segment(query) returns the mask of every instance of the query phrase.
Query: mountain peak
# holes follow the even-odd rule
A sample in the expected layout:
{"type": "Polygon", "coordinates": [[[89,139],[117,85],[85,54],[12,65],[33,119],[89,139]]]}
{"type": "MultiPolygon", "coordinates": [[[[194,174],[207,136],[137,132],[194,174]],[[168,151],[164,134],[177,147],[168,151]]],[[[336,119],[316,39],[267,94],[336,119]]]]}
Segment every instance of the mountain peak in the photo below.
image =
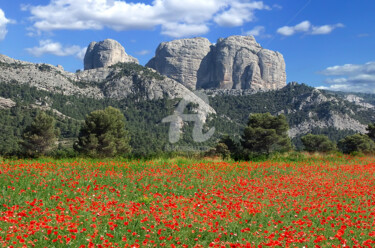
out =
{"type": "Polygon", "coordinates": [[[253,36],[228,36],[230,37],[218,39],[217,44],[211,44],[207,39],[201,38],[184,39],[161,43],[157,49],[155,56],[146,66],[153,68],[162,74],[176,80],[192,90],[199,89],[234,89],[271,90],[280,89],[286,85],[286,81],[285,62],[283,57],[280,53],[264,49],[258,44],[253,36]]]}
{"type": "Polygon", "coordinates": [[[84,69],[86,70],[99,68],[106,67],[122,62],[124,63],[129,62],[138,63],[137,59],[131,56],[126,53],[124,47],[120,43],[115,40],[111,39],[105,39],[104,41],[96,42],[91,42],[88,47],[84,59],[84,69]]]}

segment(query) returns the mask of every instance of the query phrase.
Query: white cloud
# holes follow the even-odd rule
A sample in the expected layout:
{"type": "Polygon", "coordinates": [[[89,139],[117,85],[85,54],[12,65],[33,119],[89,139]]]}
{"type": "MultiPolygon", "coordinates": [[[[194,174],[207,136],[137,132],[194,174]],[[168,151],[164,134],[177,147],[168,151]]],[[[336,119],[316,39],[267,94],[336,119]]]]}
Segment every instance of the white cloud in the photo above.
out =
{"type": "Polygon", "coordinates": [[[308,21],[304,21],[294,26],[284,26],[278,29],[277,32],[278,33],[284,36],[291,36],[297,33],[303,33],[311,35],[322,35],[329,34],[335,29],[344,27],[344,25],[340,23],[332,25],[314,26],[308,21]]]}
{"type": "Polygon", "coordinates": [[[343,24],[339,23],[338,24],[332,25],[325,25],[321,26],[313,27],[312,28],[311,34],[314,35],[319,35],[330,34],[334,29],[339,28],[343,28],[344,26],[343,24]]]}
{"type": "Polygon", "coordinates": [[[264,26],[257,26],[253,28],[253,29],[246,32],[245,33],[246,35],[250,35],[256,37],[265,38],[269,38],[272,36],[267,34],[266,35],[266,30],[264,26]]]}
{"type": "Polygon", "coordinates": [[[5,37],[8,31],[7,30],[7,24],[11,23],[11,20],[7,19],[5,16],[5,14],[1,8],[0,11],[0,40],[3,40],[5,37]]]}
{"type": "Polygon", "coordinates": [[[82,47],[76,45],[65,47],[64,47],[58,42],[54,42],[50,40],[43,40],[39,42],[39,46],[38,47],[28,48],[25,50],[34,56],[39,57],[45,54],[52,54],[58,56],[75,56],[80,59],[83,59],[87,48],[80,48],[82,47]]]}
{"type": "Polygon", "coordinates": [[[135,53],[138,55],[139,55],[143,56],[148,54],[152,52],[148,50],[142,50],[140,51],[135,53]]]}
{"type": "Polygon", "coordinates": [[[33,5],[23,6],[22,9],[31,13],[30,19],[33,23],[34,32],[42,31],[65,30],[99,30],[105,28],[110,28],[118,31],[139,29],[144,30],[151,30],[160,25],[163,34],[174,37],[190,36],[202,34],[209,31],[209,27],[214,22],[221,26],[240,26],[247,22],[254,20],[254,11],[271,9],[261,1],[244,0],[154,0],[151,4],[145,3],[133,3],[129,1],[119,0],[51,0],[48,5],[33,5]]]}
{"type": "Polygon", "coordinates": [[[254,10],[270,10],[269,6],[262,4],[264,3],[260,1],[252,2],[245,2],[245,3],[233,1],[233,3],[231,4],[229,9],[215,16],[214,21],[221,26],[227,27],[242,26],[245,22],[249,22],[254,20],[254,10]]]}
{"type": "Polygon", "coordinates": [[[308,32],[311,26],[311,23],[308,21],[303,21],[305,22],[301,22],[301,23],[296,25],[295,27],[294,25],[294,30],[297,32],[308,32]]]}
{"type": "Polygon", "coordinates": [[[361,65],[348,64],[340,66],[335,66],[329,67],[318,73],[330,77],[325,80],[325,84],[329,84],[329,86],[322,86],[318,88],[324,89],[346,91],[352,91],[370,93],[375,93],[375,62],[368,62],[368,63],[361,65]]]}
{"type": "Polygon", "coordinates": [[[196,35],[206,34],[209,30],[208,26],[204,24],[200,25],[190,24],[168,23],[167,23],[162,26],[162,34],[172,37],[184,37],[196,35]]]}

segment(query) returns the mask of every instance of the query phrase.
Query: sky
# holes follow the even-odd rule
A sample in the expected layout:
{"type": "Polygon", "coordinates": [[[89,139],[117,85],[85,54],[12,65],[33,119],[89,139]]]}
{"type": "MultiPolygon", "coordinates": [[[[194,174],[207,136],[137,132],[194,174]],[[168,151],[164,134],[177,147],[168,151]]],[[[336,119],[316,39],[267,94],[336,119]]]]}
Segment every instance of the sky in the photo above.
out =
{"type": "Polygon", "coordinates": [[[235,35],[253,35],[264,48],[281,52],[286,62],[287,82],[297,82],[324,89],[375,93],[375,0],[189,0],[22,0],[0,0],[0,53],[19,60],[63,66],[65,70],[74,72],[83,68],[83,58],[87,47],[91,41],[101,41],[108,38],[115,39],[124,46],[127,53],[137,58],[143,66],[152,58],[159,43],[176,39],[195,37],[207,37],[213,44],[219,38],[235,35]]]}

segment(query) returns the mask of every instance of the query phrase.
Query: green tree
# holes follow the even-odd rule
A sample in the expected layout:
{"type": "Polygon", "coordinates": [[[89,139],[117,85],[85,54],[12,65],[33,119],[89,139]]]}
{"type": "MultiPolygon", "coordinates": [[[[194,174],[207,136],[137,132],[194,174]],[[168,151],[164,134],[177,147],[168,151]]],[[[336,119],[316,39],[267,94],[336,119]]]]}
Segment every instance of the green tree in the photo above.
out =
{"type": "Polygon", "coordinates": [[[257,155],[268,155],[274,152],[283,152],[288,151],[292,148],[290,139],[288,136],[287,132],[289,128],[288,124],[284,115],[272,116],[269,112],[264,114],[254,114],[250,115],[249,119],[248,124],[244,131],[241,142],[246,157],[252,154],[257,155]]]}
{"type": "Polygon", "coordinates": [[[218,143],[215,148],[215,152],[216,154],[221,156],[223,158],[221,159],[226,159],[230,158],[230,150],[229,150],[227,145],[224,143],[218,143]]]}
{"type": "Polygon", "coordinates": [[[339,141],[338,146],[341,151],[345,153],[359,152],[366,153],[370,153],[375,151],[375,143],[369,137],[369,136],[361,134],[353,134],[355,135],[348,136],[343,139],[339,141]]]}
{"type": "Polygon", "coordinates": [[[128,132],[125,128],[125,117],[118,109],[111,107],[105,108],[107,109],[94,111],[87,116],[79,134],[78,141],[75,142],[74,149],[83,154],[94,157],[111,157],[126,154],[131,152],[131,148],[129,144],[130,138],[128,132]]]}
{"type": "Polygon", "coordinates": [[[326,136],[324,135],[317,135],[309,134],[302,137],[301,140],[304,146],[304,150],[308,152],[327,152],[334,151],[336,148],[335,144],[326,136]]]}
{"type": "Polygon", "coordinates": [[[55,145],[60,132],[55,126],[55,119],[51,116],[47,115],[44,111],[39,112],[31,124],[28,126],[26,128],[22,135],[22,139],[20,142],[20,144],[23,149],[24,154],[27,156],[31,156],[36,157],[41,155],[45,155],[47,151],[50,151],[55,145]]]}
{"type": "Polygon", "coordinates": [[[367,134],[369,137],[370,138],[374,141],[375,141],[375,123],[371,124],[370,123],[366,129],[368,132],[367,134]]]}

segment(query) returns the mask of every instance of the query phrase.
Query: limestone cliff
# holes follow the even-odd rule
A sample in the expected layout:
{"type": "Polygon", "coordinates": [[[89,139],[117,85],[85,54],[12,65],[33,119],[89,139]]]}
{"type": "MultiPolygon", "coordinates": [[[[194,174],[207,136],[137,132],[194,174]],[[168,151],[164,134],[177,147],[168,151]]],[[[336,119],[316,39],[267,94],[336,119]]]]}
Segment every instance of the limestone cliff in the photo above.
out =
{"type": "Polygon", "coordinates": [[[283,57],[280,53],[264,49],[250,36],[231,36],[225,39],[219,39],[215,45],[210,43],[206,38],[200,38],[184,39],[161,43],[156,51],[155,57],[150,60],[147,66],[156,70],[162,74],[174,79],[191,89],[250,89],[258,91],[263,91],[280,89],[286,85],[286,80],[285,63],[283,57]]]}
{"type": "Polygon", "coordinates": [[[124,47],[118,42],[114,40],[110,39],[105,40],[100,42],[91,42],[87,49],[84,59],[84,69],[86,70],[99,68],[106,67],[113,65],[120,62],[127,63],[127,62],[138,63],[137,59],[131,56],[126,53],[124,47]]]}

